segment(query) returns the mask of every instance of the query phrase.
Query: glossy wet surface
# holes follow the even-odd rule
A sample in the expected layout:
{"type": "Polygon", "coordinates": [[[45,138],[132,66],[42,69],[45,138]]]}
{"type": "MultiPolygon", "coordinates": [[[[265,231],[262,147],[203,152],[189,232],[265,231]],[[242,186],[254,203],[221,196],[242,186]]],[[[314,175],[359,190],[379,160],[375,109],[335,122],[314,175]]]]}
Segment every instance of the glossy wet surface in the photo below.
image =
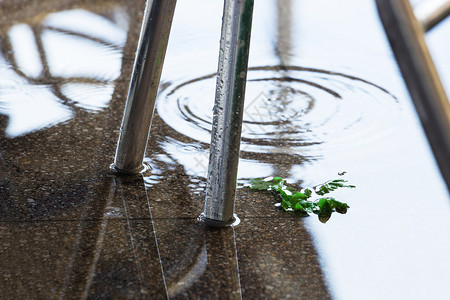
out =
{"type": "MultiPolygon", "coordinates": [[[[448,192],[440,176],[394,62],[372,1],[277,1],[256,1],[236,206],[241,223],[232,229],[208,229],[196,220],[203,206],[222,7],[222,1],[178,1],[146,158],[152,170],[140,177],[120,177],[108,171],[114,156],[145,1],[1,1],[0,36],[0,293],[3,299],[73,299],[83,298],[146,299],[254,299],[258,298],[281,299],[446,299],[449,293],[450,267],[450,212],[448,192]],[[335,215],[324,225],[315,217],[299,218],[276,209],[273,197],[244,187],[252,177],[283,176],[296,185],[314,185],[335,177],[339,171],[348,171],[346,178],[358,188],[337,193],[335,197],[351,205],[347,215],[335,215]]],[[[445,22],[430,33],[429,42],[446,88],[450,89],[450,61],[448,57],[450,22],[445,22]]]]}

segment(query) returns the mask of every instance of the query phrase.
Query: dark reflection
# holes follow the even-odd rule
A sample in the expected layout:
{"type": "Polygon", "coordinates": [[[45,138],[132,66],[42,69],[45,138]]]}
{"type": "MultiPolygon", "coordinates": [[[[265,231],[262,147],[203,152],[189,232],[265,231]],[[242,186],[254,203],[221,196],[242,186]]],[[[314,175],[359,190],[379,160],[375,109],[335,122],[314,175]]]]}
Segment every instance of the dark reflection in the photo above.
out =
{"type": "Polygon", "coordinates": [[[104,194],[96,199],[104,201],[102,205],[97,206],[96,214],[99,221],[81,220],[79,227],[79,235],[74,246],[63,290],[59,296],[81,294],[83,299],[94,297],[112,298],[123,297],[127,298],[160,297],[166,294],[166,290],[150,213],[142,178],[138,177],[129,178],[115,177],[111,176],[105,183],[104,194]]]}
{"type": "Polygon", "coordinates": [[[171,299],[189,299],[198,298],[221,299],[241,299],[240,285],[233,228],[227,228],[222,230],[208,228],[194,219],[170,219],[155,219],[155,223],[161,256],[161,261],[165,272],[168,294],[171,299]]]}
{"type": "Polygon", "coordinates": [[[96,179],[96,188],[90,191],[90,201],[84,203],[82,212],[78,220],[61,220],[34,222],[27,222],[23,218],[19,221],[2,224],[3,232],[13,232],[18,236],[6,238],[2,233],[3,248],[7,240],[10,245],[2,250],[2,255],[5,259],[2,264],[2,274],[9,274],[11,280],[2,294],[9,295],[15,291],[16,298],[40,297],[45,299],[54,298],[64,299],[68,298],[87,299],[94,298],[127,299],[165,297],[166,291],[148,202],[142,177],[123,178],[108,174],[101,174],[96,179]],[[46,281],[42,283],[40,277],[36,277],[36,272],[45,276],[46,281]],[[22,284],[28,287],[26,291],[16,290],[22,284]],[[46,253],[56,253],[46,259],[46,253]],[[54,228],[58,228],[59,233],[53,234],[54,228]],[[26,248],[19,246],[25,241],[26,248]],[[36,293],[39,286],[40,293],[36,293]]]}

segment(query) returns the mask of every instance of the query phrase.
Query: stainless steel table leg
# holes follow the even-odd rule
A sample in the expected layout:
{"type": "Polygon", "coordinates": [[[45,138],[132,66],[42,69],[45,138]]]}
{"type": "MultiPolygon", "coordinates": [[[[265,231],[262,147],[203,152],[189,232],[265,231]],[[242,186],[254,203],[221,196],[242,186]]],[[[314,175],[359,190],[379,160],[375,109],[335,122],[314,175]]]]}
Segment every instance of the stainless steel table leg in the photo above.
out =
{"type": "Polygon", "coordinates": [[[176,4],[176,0],[148,0],[146,4],[145,12],[135,59],[132,76],[123,118],[113,167],[119,172],[124,173],[139,173],[143,168],[143,160],[146,148],[162,69],[174,12],[176,4]]]}
{"type": "Polygon", "coordinates": [[[247,73],[250,38],[254,0],[225,0],[221,37],[219,61],[216,89],[209,165],[204,212],[201,217],[208,225],[222,227],[234,222],[234,204],[242,122],[243,118],[244,101],[247,73]]]}

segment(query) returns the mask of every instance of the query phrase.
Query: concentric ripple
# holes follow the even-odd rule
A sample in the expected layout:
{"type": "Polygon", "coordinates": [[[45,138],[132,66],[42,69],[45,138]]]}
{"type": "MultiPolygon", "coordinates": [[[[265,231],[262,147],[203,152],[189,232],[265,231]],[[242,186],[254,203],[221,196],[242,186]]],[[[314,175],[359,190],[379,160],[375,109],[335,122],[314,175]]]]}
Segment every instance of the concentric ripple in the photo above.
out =
{"type": "MultiPolygon", "coordinates": [[[[271,66],[250,68],[248,74],[241,147],[241,151],[257,153],[291,153],[295,152],[314,157],[332,151],[342,151],[350,148],[373,147],[398,130],[400,106],[395,97],[383,88],[362,79],[345,74],[316,69],[291,66],[286,67],[271,66]]],[[[180,133],[202,143],[209,144],[212,122],[215,86],[215,73],[195,79],[165,89],[158,103],[157,110],[159,115],[167,124],[180,133]]]]}

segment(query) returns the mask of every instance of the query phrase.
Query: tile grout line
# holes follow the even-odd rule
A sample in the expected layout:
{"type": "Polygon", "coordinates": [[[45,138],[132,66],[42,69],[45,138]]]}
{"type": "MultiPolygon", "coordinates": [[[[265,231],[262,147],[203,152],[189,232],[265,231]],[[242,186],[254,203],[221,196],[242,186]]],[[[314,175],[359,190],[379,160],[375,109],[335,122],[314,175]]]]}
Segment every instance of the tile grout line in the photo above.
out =
{"type": "Polygon", "coordinates": [[[239,263],[237,249],[236,237],[235,233],[235,229],[236,228],[232,227],[233,233],[233,239],[235,251],[236,266],[237,270],[237,275],[239,290],[240,298],[241,300],[243,299],[241,283],[240,274],[239,263]]]}
{"type": "MultiPolygon", "coordinates": [[[[104,238],[106,234],[107,225],[109,220],[108,218],[102,218],[101,225],[99,235],[97,239],[92,263],[89,269],[89,272],[87,276],[87,280],[85,288],[82,295],[81,299],[87,299],[89,296],[89,290],[91,286],[95,276],[98,263],[102,249],[102,245],[104,241],[104,238]]],[[[104,208],[109,207],[113,201],[116,192],[117,184],[115,180],[114,180],[110,189],[107,201],[104,208]]]]}
{"type": "Polygon", "coordinates": [[[151,221],[154,235],[157,252],[162,274],[163,280],[164,285],[166,293],[166,299],[169,299],[169,295],[166,280],[166,278],[162,262],[159,246],[157,237],[156,232],[155,224],[152,216],[150,203],[146,187],[144,182],[144,189],[146,197],[148,208],[149,212],[150,220],[151,221]]]}
{"type": "MultiPolygon", "coordinates": [[[[5,223],[23,223],[56,222],[100,222],[104,220],[113,221],[128,221],[126,220],[134,221],[138,221],[161,220],[197,220],[197,217],[159,217],[151,218],[143,217],[141,218],[107,218],[85,219],[66,219],[68,220],[60,219],[48,219],[26,220],[23,221],[19,220],[13,220],[9,221],[1,220],[0,224],[5,223]]],[[[246,219],[300,219],[303,217],[289,216],[284,217],[268,216],[251,216],[247,217],[240,217],[241,220],[246,219]]]]}
{"type": "MultiPolygon", "coordinates": [[[[141,294],[144,290],[142,285],[143,279],[142,272],[142,268],[137,255],[136,250],[135,241],[133,236],[130,222],[130,218],[128,216],[128,210],[126,202],[125,197],[122,197],[122,200],[125,212],[126,219],[126,223],[128,227],[127,233],[128,232],[130,236],[130,239],[133,252],[135,263],[136,263],[139,282],[141,294]]],[[[116,180],[116,178],[113,179],[116,180]]]]}

